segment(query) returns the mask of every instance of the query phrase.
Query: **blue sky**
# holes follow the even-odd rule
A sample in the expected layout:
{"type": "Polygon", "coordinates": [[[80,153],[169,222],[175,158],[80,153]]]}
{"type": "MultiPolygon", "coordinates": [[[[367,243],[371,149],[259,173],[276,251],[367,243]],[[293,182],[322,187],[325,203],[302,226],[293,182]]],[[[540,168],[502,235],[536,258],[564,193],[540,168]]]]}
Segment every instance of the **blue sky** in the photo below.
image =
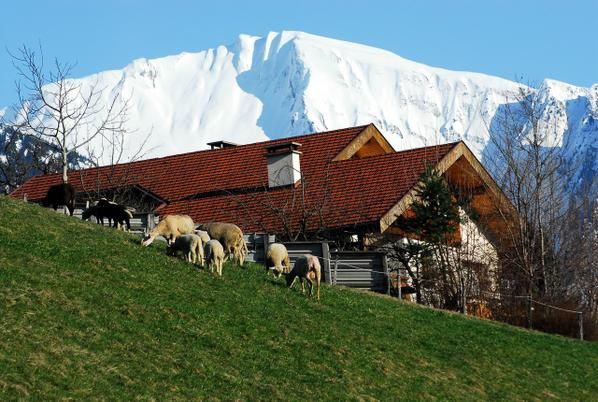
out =
{"type": "Polygon", "coordinates": [[[536,82],[550,78],[585,86],[598,82],[598,0],[582,1],[511,1],[468,1],[464,0],[442,1],[313,0],[193,1],[174,0],[169,1],[114,0],[92,1],[57,0],[51,1],[22,1],[1,2],[0,43],[4,49],[0,49],[0,105],[7,105],[14,101],[14,81],[16,76],[7,50],[13,51],[23,44],[34,46],[41,42],[46,57],[56,57],[63,61],[76,62],[75,75],[82,76],[104,70],[121,68],[137,57],[153,58],[186,51],[193,52],[233,42],[240,33],[262,36],[271,31],[298,30],[387,49],[406,58],[427,64],[456,70],[475,71],[511,79],[522,75],[527,81],[536,82]]]}

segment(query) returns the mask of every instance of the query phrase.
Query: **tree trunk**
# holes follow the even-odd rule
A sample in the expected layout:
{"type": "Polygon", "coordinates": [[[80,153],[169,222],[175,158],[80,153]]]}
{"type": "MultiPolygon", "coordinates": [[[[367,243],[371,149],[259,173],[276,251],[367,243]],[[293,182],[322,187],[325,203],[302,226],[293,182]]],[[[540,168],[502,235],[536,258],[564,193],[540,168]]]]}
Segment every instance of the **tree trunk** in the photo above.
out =
{"type": "Polygon", "coordinates": [[[64,148],[63,146],[62,155],[62,179],[64,183],[68,183],[68,152],[64,148]]]}
{"type": "Polygon", "coordinates": [[[539,229],[540,241],[540,252],[541,256],[540,261],[542,274],[543,288],[542,290],[544,294],[550,294],[549,289],[549,281],[547,277],[545,258],[545,244],[544,231],[541,225],[539,229]]]}
{"type": "Polygon", "coordinates": [[[416,267],[416,274],[417,278],[413,281],[415,286],[416,294],[416,303],[421,305],[422,301],[421,292],[420,273],[419,262],[416,262],[417,266],[416,267]]]}

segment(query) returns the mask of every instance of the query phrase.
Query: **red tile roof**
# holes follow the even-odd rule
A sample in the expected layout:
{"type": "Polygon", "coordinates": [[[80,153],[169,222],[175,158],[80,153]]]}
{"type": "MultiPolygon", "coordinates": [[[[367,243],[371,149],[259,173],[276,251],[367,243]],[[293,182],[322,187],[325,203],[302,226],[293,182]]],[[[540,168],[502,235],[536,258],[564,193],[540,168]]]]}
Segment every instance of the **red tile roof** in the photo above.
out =
{"type": "MultiPolygon", "coordinates": [[[[217,150],[209,150],[152,159],[108,167],[94,168],[70,172],[69,180],[79,192],[89,188],[111,188],[110,175],[130,184],[137,184],[161,197],[168,204],[158,210],[160,215],[179,213],[189,214],[197,222],[221,220],[235,222],[245,231],[260,231],[281,232],[280,209],[291,211],[293,226],[298,224],[300,211],[307,210],[314,214],[307,222],[311,230],[319,227],[321,223],[330,228],[376,223],[416,182],[426,162],[438,162],[456,143],[410,150],[366,158],[332,162],[333,158],[360,133],[368,126],[361,126],[345,129],[281,139],[217,150]],[[268,178],[265,147],[289,141],[301,142],[301,169],[307,184],[303,187],[267,189],[268,178]],[[300,208],[303,193],[305,208],[300,208]]],[[[42,199],[49,186],[61,182],[61,174],[34,177],[10,195],[20,198],[26,193],[29,200],[36,201],[42,199]]]]}

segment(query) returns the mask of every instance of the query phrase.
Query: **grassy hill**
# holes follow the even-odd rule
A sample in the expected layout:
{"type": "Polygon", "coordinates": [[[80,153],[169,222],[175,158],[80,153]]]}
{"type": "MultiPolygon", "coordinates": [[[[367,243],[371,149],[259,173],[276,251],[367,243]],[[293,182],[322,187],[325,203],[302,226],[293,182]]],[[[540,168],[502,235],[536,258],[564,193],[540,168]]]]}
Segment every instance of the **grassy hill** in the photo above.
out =
{"type": "Polygon", "coordinates": [[[185,399],[383,399],[571,399],[588,400],[598,398],[598,345],[524,330],[411,305],[382,297],[340,288],[323,287],[321,304],[304,298],[298,290],[287,290],[281,281],[268,276],[259,265],[225,266],[223,278],[217,278],[191,265],[165,256],[162,244],[143,249],[132,236],[67,217],[39,207],[0,197],[0,400],[20,398],[185,399]]]}

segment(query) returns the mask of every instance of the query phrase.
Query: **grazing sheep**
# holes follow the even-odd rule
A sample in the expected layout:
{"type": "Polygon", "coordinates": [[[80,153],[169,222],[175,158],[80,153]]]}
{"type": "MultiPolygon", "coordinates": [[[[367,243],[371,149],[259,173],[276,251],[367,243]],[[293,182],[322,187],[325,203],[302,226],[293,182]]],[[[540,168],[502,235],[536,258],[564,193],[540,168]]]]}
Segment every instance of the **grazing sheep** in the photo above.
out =
{"type": "Polygon", "coordinates": [[[157,236],[163,236],[167,241],[169,245],[178,237],[185,234],[191,234],[194,230],[194,224],[192,219],[186,215],[168,215],[163,218],[153,230],[142,239],[142,245],[149,246],[154,241],[157,236]]]}
{"type": "Polygon", "coordinates": [[[240,228],[236,225],[230,223],[214,222],[197,225],[196,229],[206,231],[211,239],[215,239],[219,241],[223,247],[227,257],[237,261],[240,266],[244,264],[244,259],[248,251],[243,237],[243,233],[240,228]]]}
{"type": "Polygon", "coordinates": [[[283,273],[290,273],[290,262],[287,249],[283,244],[277,243],[273,243],[268,246],[266,257],[266,270],[271,270],[277,278],[283,273]]]}
{"type": "Polygon", "coordinates": [[[52,206],[55,211],[59,205],[64,205],[68,208],[70,216],[72,216],[74,212],[74,204],[76,192],[72,184],[68,183],[62,183],[50,186],[45,197],[42,201],[42,205],[45,207],[52,206]]]}
{"type": "Polygon", "coordinates": [[[240,266],[243,266],[245,258],[246,257],[248,253],[248,249],[247,244],[243,236],[242,236],[233,248],[233,254],[239,263],[240,266]]]}
{"type": "Polygon", "coordinates": [[[179,251],[182,252],[188,262],[195,263],[199,260],[202,266],[204,263],[204,254],[202,240],[198,235],[192,234],[188,234],[184,235],[178,236],[174,242],[167,247],[167,255],[175,256],[179,251]]]}
{"type": "Polygon", "coordinates": [[[293,268],[290,273],[284,274],[286,278],[287,287],[291,288],[293,285],[297,276],[300,279],[303,293],[305,293],[304,282],[304,278],[307,282],[309,287],[309,295],[312,296],[313,282],[316,282],[317,288],[317,300],[320,300],[321,266],[318,257],[310,254],[306,254],[301,256],[297,259],[293,268]]]}
{"type": "Polygon", "coordinates": [[[211,239],[209,235],[206,231],[200,230],[195,230],[194,233],[201,237],[202,241],[204,244],[208,242],[211,239]]]}
{"type": "Polygon", "coordinates": [[[224,250],[222,244],[218,240],[212,239],[205,244],[204,249],[205,261],[211,272],[216,271],[220,277],[222,275],[222,270],[224,259],[224,250]]]}

